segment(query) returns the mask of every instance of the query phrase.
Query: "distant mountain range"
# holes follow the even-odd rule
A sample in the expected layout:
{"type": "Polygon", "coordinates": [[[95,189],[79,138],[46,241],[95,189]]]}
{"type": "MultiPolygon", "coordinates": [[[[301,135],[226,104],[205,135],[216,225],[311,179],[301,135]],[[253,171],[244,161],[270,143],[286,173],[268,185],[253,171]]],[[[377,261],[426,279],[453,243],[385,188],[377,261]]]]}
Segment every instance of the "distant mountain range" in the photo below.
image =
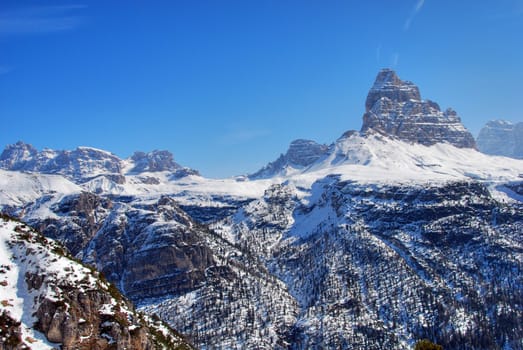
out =
{"type": "MultiPolygon", "coordinates": [[[[174,162],[172,154],[166,151],[138,152],[125,161],[106,151],[83,147],[73,151],[37,150],[22,142],[6,147],[0,158],[0,211],[23,222],[47,237],[62,243],[74,258],[95,268],[148,315],[156,314],[201,349],[411,349],[417,340],[427,338],[447,349],[523,349],[523,160],[495,157],[479,152],[484,141],[476,142],[452,109],[441,110],[435,102],[422,99],[416,84],[401,80],[393,70],[380,70],[367,98],[361,131],[346,131],[329,146],[306,140],[297,140],[278,158],[250,176],[210,180],[174,162]]],[[[34,326],[34,338],[62,342],[34,326]]],[[[19,258],[5,258],[5,264],[25,266],[19,258]]],[[[15,312],[3,306],[4,315],[15,312]]]]}

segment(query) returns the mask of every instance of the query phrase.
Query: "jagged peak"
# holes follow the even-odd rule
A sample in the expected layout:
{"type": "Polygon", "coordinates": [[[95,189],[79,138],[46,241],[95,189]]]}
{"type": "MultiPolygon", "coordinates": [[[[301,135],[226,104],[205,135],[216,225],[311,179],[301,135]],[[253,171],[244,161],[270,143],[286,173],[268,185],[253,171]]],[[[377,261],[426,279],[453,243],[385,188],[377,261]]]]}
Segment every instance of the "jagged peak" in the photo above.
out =
{"type": "Polygon", "coordinates": [[[9,144],[5,147],[1,157],[2,158],[6,155],[11,152],[18,151],[26,151],[32,153],[30,154],[35,154],[38,152],[37,149],[30,144],[24,142],[20,140],[13,144],[9,144]]]}
{"type": "Polygon", "coordinates": [[[376,78],[374,83],[373,88],[378,89],[384,86],[385,85],[398,85],[402,82],[394,70],[387,68],[383,68],[378,74],[376,78]]]}
{"type": "Polygon", "coordinates": [[[365,105],[366,109],[363,119],[362,132],[367,133],[371,130],[390,137],[396,137],[404,141],[423,144],[429,146],[437,143],[446,142],[461,148],[476,148],[475,142],[473,137],[462,124],[460,119],[455,111],[449,108],[442,112],[438,104],[429,100],[422,100],[418,87],[413,82],[401,80],[392,69],[384,69],[379,72],[373,85],[368,94],[365,105]]]}
{"type": "Polygon", "coordinates": [[[134,166],[131,171],[133,173],[148,172],[171,171],[175,171],[183,168],[182,166],[175,162],[174,157],[172,153],[166,150],[154,150],[150,152],[137,151],[132,155],[130,159],[134,162],[134,166]]]}
{"type": "Polygon", "coordinates": [[[366,111],[369,111],[377,101],[384,97],[396,102],[405,102],[411,100],[422,101],[418,87],[413,83],[409,81],[404,81],[399,78],[395,71],[387,68],[381,70],[378,74],[372,87],[369,92],[366,102],[366,111]]]}

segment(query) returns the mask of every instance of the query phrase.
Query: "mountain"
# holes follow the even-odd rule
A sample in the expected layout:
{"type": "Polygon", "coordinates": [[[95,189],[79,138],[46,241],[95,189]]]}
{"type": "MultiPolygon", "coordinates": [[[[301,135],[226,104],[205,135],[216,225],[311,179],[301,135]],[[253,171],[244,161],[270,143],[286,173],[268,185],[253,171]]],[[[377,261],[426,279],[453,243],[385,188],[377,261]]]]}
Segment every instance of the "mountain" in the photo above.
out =
{"type": "Polygon", "coordinates": [[[107,282],[96,270],[87,267],[73,259],[61,245],[39,234],[25,225],[4,216],[0,218],[0,287],[2,291],[0,305],[0,327],[1,337],[0,349],[54,349],[58,347],[66,349],[193,349],[190,345],[171,329],[160,322],[136,311],[130,302],[125,299],[115,287],[107,282]]]}
{"type": "MultiPolygon", "coordinates": [[[[292,349],[328,348],[375,349],[409,349],[415,339],[429,338],[449,349],[519,347],[523,329],[520,325],[523,285],[520,277],[523,224],[523,207],[521,202],[502,203],[485,185],[474,181],[431,183],[361,183],[335,176],[329,176],[314,183],[308,195],[302,200],[293,186],[286,186],[241,208],[238,215],[215,224],[215,228],[266,261],[270,271],[286,283],[299,304],[292,349]]],[[[517,189],[505,187],[498,189],[512,193],[517,189]]]]}
{"type": "Polygon", "coordinates": [[[514,124],[508,121],[502,120],[494,120],[488,122],[480,131],[477,140],[478,149],[485,154],[505,156],[514,158],[523,159],[523,123],[518,123],[514,124]]]}
{"type": "Polygon", "coordinates": [[[276,161],[270,163],[266,166],[250,176],[251,179],[269,178],[276,176],[284,176],[303,169],[312,164],[328,152],[328,146],[316,143],[315,141],[309,140],[299,139],[291,142],[290,146],[286,153],[281,155],[276,161]]]}
{"type": "MultiPolygon", "coordinates": [[[[138,154],[124,161],[116,182],[107,175],[85,176],[80,181],[68,175],[0,169],[0,209],[64,244],[76,258],[98,269],[146,314],[157,314],[202,349],[409,349],[421,338],[427,338],[449,349],[521,349],[523,308],[523,160],[494,157],[476,151],[459,119],[447,117],[431,102],[421,100],[417,86],[400,80],[392,71],[382,71],[368,97],[370,120],[379,117],[387,127],[407,116],[384,111],[379,105],[388,103],[394,108],[420,107],[423,113],[409,113],[409,123],[398,124],[399,133],[368,126],[366,117],[361,132],[348,131],[328,146],[297,139],[281,157],[251,177],[214,179],[191,175],[178,178],[171,156],[160,152],[153,156],[138,154]],[[418,132],[436,131],[431,140],[415,138],[418,132]],[[434,117],[432,125],[426,124],[430,115],[434,117]]],[[[29,147],[18,147],[22,150],[7,159],[32,159],[29,147]]]]}
{"type": "Polygon", "coordinates": [[[124,160],[109,152],[89,147],[79,147],[75,150],[56,151],[49,149],[45,149],[40,152],[30,145],[20,141],[15,144],[6,146],[0,157],[0,169],[63,175],[77,183],[85,182],[97,177],[106,177],[111,181],[120,184],[125,180],[122,175],[128,173],[169,172],[178,178],[190,175],[198,175],[197,171],[183,167],[175,162],[171,153],[167,151],[160,151],[156,150],[148,153],[140,152],[135,152],[130,159],[124,160]]]}
{"type": "Polygon", "coordinates": [[[239,246],[234,245],[220,237],[206,227],[197,223],[182,210],[172,198],[163,195],[152,201],[148,198],[110,198],[86,192],[82,192],[61,197],[57,202],[43,201],[33,204],[31,211],[42,211],[45,206],[50,214],[44,220],[40,216],[24,217],[30,225],[39,229],[48,237],[64,242],[74,255],[92,266],[96,267],[130,299],[150,314],[157,314],[181,332],[189,335],[192,342],[202,347],[212,343],[214,347],[228,348],[240,344],[248,348],[263,346],[267,348],[281,348],[288,344],[289,334],[296,310],[296,304],[283,283],[269,273],[264,265],[239,246]]]}
{"type": "MultiPolygon", "coordinates": [[[[459,148],[476,148],[476,144],[472,135],[468,132],[455,112],[449,108],[443,113],[437,103],[429,100],[422,100],[418,87],[413,82],[401,80],[393,70],[383,69],[378,74],[375,81],[368,94],[365,104],[365,112],[361,129],[361,136],[377,134],[385,137],[398,139],[404,142],[429,146],[447,143],[459,148]]],[[[321,145],[309,140],[297,140],[292,142],[287,152],[255,173],[250,175],[250,179],[260,179],[278,176],[288,176],[301,172],[306,172],[312,168],[318,168],[315,164],[327,158],[332,158],[335,152],[337,158],[345,156],[336,149],[336,144],[328,145],[321,145]]],[[[343,134],[340,140],[347,139],[357,134],[357,131],[351,130],[343,134]]]]}
{"type": "Polygon", "coordinates": [[[122,169],[121,160],[111,153],[93,148],[87,147],[79,147],[75,150],[71,151],[56,151],[48,149],[39,152],[32,146],[19,141],[15,144],[6,146],[0,157],[0,168],[7,170],[11,170],[37,172],[48,174],[60,174],[74,180],[78,181],[101,174],[119,174],[122,169]]]}
{"type": "Polygon", "coordinates": [[[363,119],[362,132],[374,131],[385,135],[394,136],[404,141],[426,145],[432,145],[437,143],[446,142],[460,148],[476,148],[475,141],[472,135],[465,129],[455,111],[450,108],[442,112],[438,104],[429,100],[422,100],[418,87],[411,82],[401,80],[391,69],[384,69],[379,72],[373,85],[368,94],[365,105],[366,110],[363,119]]]}

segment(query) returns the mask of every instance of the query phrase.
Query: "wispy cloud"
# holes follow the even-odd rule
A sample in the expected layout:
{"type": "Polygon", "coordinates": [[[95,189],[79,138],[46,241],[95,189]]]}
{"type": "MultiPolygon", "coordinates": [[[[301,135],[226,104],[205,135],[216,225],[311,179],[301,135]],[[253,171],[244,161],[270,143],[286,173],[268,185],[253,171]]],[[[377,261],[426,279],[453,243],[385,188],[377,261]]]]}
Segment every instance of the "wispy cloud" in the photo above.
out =
{"type": "Polygon", "coordinates": [[[65,5],[63,6],[40,6],[20,8],[4,11],[0,11],[0,35],[30,34],[49,33],[70,30],[76,28],[81,22],[82,18],[78,15],[78,11],[87,7],[83,5],[65,5]]]}
{"type": "Polygon", "coordinates": [[[410,15],[406,20],[403,27],[404,31],[408,31],[414,19],[424,6],[425,0],[418,0],[410,15]]]}
{"type": "Polygon", "coordinates": [[[393,54],[392,59],[392,67],[394,67],[394,68],[398,66],[400,56],[397,52],[393,54]]]}

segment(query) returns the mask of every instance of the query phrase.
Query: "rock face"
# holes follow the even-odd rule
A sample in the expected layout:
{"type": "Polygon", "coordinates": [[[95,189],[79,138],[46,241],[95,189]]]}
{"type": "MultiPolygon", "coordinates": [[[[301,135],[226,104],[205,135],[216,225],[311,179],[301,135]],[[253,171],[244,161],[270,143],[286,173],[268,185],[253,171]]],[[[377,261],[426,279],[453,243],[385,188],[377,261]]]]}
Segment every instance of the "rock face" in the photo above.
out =
{"type": "Polygon", "coordinates": [[[442,142],[447,142],[457,147],[464,148],[475,148],[475,141],[471,134],[465,129],[455,111],[448,109],[442,113],[438,104],[429,100],[422,100],[417,86],[408,81],[402,81],[393,70],[385,69],[380,71],[373,86],[369,92],[366,102],[366,111],[363,118],[362,132],[377,132],[385,135],[397,137],[407,142],[419,143],[427,146],[442,142]]]}
{"type": "Polygon", "coordinates": [[[171,329],[163,324],[135,311],[131,303],[112,285],[105,281],[97,271],[88,268],[73,260],[61,245],[44,237],[23,224],[1,217],[0,222],[0,243],[3,255],[0,273],[1,286],[0,321],[1,338],[9,340],[0,344],[1,349],[48,348],[59,345],[63,350],[114,349],[191,349],[192,347],[171,329]]]}
{"type": "Polygon", "coordinates": [[[514,124],[508,121],[502,120],[495,120],[493,121],[489,121],[480,131],[477,140],[478,149],[485,154],[505,156],[514,158],[523,159],[523,122],[514,124]]]}
{"type": "Polygon", "coordinates": [[[319,144],[311,140],[298,139],[291,142],[290,146],[286,153],[281,155],[276,161],[270,163],[249,177],[253,179],[266,178],[278,175],[284,175],[294,170],[301,170],[312,164],[326,154],[329,148],[327,145],[319,144]]]}

